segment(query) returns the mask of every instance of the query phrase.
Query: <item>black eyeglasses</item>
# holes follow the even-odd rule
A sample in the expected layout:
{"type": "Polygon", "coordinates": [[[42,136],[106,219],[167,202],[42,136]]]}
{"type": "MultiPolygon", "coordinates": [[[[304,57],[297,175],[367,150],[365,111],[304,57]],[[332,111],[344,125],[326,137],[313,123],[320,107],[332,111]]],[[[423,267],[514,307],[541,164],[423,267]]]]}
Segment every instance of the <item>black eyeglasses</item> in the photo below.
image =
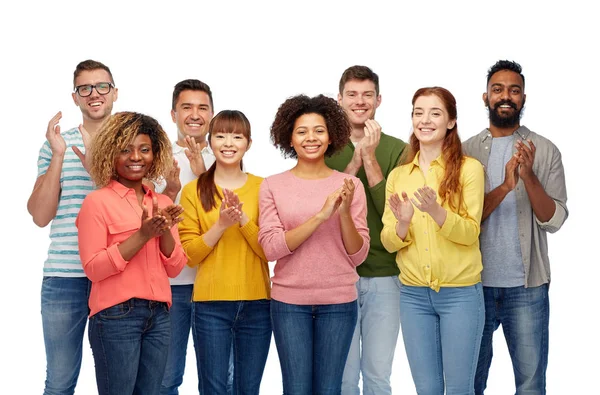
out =
{"type": "Polygon", "coordinates": [[[109,82],[102,82],[95,85],[87,84],[89,85],[82,85],[75,87],[74,93],[75,92],[81,97],[87,97],[91,95],[94,87],[98,93],[98,94],[105,95],[109,93],[111,89],[115,87],[113,83],[109,82]]]}

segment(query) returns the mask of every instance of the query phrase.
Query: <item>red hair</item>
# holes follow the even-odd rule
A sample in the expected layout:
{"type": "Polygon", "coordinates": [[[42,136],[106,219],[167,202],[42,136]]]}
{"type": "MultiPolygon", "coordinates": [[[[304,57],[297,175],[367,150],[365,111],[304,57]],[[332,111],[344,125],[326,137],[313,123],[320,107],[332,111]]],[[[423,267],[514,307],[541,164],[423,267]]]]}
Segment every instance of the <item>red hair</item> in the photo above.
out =
{"type": "MultiPolygon", "coordinates": [[[[462,151],[462,145],[458,135],[457,122],[457,112],[456,101],[451,92],[444,88],[440,87],[428,87],[418,89],[415,93],[412,100],[413,109],[417,99],[422,96],[429,96],[434,95],[441,100],[449,116],[449,119],[455,121],[453,128],[447,130],[442,147],[442,158],[445,164],[445,172],[439,187],[438,194],[442,200],[442,204],[447,201],[451,209],[458,211],[463,203],[462,191],[462,187],[460,183],[460,173],[464,158],[462,151]]],[[[410,137],[409,144],[410,146],[404,163],[409,163],[413,160],[420,148],[420,143],[413,131],[410,137]]]]}

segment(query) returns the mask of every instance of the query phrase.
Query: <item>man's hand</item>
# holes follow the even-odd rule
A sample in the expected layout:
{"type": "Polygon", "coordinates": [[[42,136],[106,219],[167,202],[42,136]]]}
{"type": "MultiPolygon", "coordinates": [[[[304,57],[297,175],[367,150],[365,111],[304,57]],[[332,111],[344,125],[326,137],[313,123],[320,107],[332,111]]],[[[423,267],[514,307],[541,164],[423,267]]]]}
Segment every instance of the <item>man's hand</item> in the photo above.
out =
{"type": "Polygon", "coordinates": [[[206,171],[206,167],[202,156],[200,143],[197,143],[194,138],[195,137],[187,136],[186,135],[185,140],[187,148],[183,151],[190,162],[191,170],[197,177],[206,171]]]}
{"type": "Polygon", "coordinates": [[[171,169],[165,176],[166,185],[165,189],[162,193],[168,196],[174,201],[182,186],[179,176],[180,176],[180,169],[177,162],[174,158],[173,165],[171,169]]]}
{"type": "Polygon", "coordinates": [[[520,177],[522,178],[525,183],[532,179],[535,175],[533,171],[533,165],[535,157],[536,148],[531,140],[527,140],[528,145],[524,141],[518,140],[516,146],[519,156],[518,155],[519,170],[518,172],[520,177]]]}
{"type": "Polygon", "coordinates": [[[53,155],[64,155],[66,151],[66,143],[60,132],[59,122],[62,117],[62,112],[59,111],[49,122],[46,134],[46,138],[50,145],[51,150],[53,155]]]}
{"type": "Polygon", "coordinates": [[[81,152],[79,148],[75,146],[72,146],[74,153],[78,156],[87,172],[89,173],[91,166],[91,156],[85,154],[90,152],[89,151],[91,144],[91,137],[89,133],[81,123],[78,129],[82,137],[84,148],[86,153],[81,152]]]}
{"type": "Polygon", "coordinates": [[[375,151],[380,141],[382,129],[378,122],[372,119],[370,119],[365,122],[364,132],[365,136],[363,138],[360,143],[362,143],[362,148],[361,152],[363,160],[368,159],[375,160],[375,151]]]}

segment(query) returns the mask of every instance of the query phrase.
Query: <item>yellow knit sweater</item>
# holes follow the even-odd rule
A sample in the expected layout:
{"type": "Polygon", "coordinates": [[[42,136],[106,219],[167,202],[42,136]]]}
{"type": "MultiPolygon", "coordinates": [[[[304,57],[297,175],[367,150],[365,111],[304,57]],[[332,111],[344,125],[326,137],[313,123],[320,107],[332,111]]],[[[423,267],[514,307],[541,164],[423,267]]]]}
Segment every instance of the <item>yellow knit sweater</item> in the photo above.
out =
{"type": "MultiPolygon", "coordinates": [[[[189,183],[182,190],[180,203],[184,209],[183,220],[179,225],[179,232],[182,244],[188,257],[188,266],[197,268],[192,301],[223,301],[270,299],[270,283],[268,263],[263,251],[258,242],[258,203],[259,189],[263,179],[248,173],[247,182],[235,191],[243,205],[243,210],[249,218],[249,222],[243,226],[235,225],[228,228],[214,247],[209,247],[204,241],[202,235],[218,221],[220,201],[217,197],[217,207],[207,212],[203,208],[197,193],[197,179],[189,183]]],[[[224,196],[221,188],[217,186],[220,195],[224,196]]]]}

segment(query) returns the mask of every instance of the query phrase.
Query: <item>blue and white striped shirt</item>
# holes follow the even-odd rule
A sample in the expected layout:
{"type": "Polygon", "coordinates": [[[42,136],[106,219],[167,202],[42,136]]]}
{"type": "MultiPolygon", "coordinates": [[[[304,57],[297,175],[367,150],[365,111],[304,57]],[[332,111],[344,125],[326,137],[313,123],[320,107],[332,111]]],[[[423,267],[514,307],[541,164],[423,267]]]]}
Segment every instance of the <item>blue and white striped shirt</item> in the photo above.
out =
{"type": "MultiPolygon", "coordinates": [[[[85,277],[79,255],[78,242],[78,232],[75,221],[84,199],[95,187],[89,175],[80,160],[70,147],[75,146],[85,153],[81,135],[77,127],[61,133],[66,143],[67,149],[63,162],[60,179],[61,189],[57,213],[51,224],[50,235],[51,242],[48,252],[48,257],[44,264],[44,276],[73,277],[85,277]]],[[[47,173],[53,153],[47,140],[40,150],[38,160],[38,177],[47,173]]]]}

